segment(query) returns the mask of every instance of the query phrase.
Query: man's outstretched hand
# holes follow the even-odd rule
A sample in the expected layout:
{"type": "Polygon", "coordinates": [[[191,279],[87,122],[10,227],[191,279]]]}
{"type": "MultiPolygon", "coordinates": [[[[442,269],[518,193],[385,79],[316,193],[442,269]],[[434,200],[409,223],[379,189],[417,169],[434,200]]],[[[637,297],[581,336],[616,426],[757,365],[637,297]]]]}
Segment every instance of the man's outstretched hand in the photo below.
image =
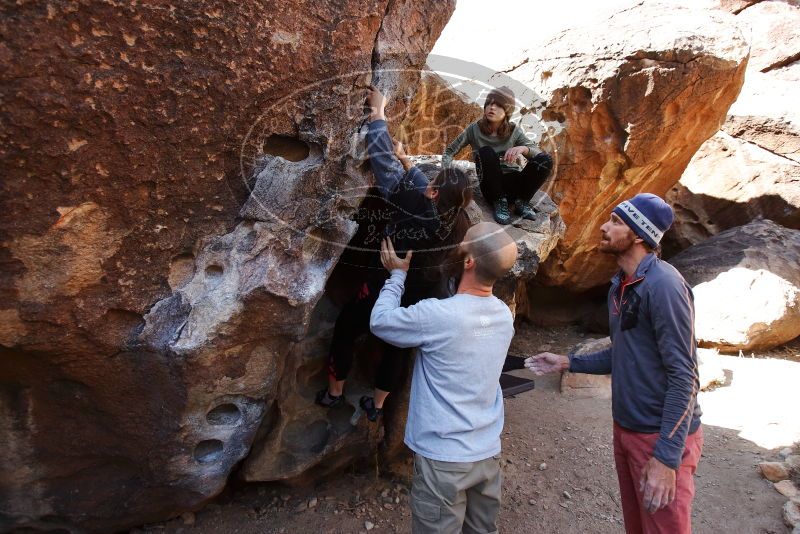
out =
{"type": "Polygon", "coordinates": [[[548,352],[544,352],[527,358],[524,363],[525,367],[529,369],[537,375],[541,376],[545,374],[563,371],[569,369],[569,360],[566,356],[548,352]]]}
{"type": "Polygon", "coordinates": [[[387,237],[382,240],[380,256],[383,266],[390,272],[395,269],[399,269],[407,272],[409,268],[413,252],[410,250],[406,253],[405,258],[399,258],[396,254],[391,239],[387,237]]]}
{"type": "Polygon", "coordinates": [[[367,94],[366,103],[370,110],[369,121],[380,120],[386,120],[385,112],[385,108],[387,104],[387,98],[374,86],[370,86],[367,90],[367,94]]]}

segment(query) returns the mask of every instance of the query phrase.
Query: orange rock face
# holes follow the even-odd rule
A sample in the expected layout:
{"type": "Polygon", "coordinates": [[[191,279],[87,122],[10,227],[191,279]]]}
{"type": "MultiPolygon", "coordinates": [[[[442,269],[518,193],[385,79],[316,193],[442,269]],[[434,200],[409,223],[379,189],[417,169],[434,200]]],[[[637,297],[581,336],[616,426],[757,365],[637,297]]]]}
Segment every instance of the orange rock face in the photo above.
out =
{"type": "Polygon", "coordinates": [[[543,114],[556,148],[557,169],[545,189],[558,204],[567,226],[567,234],[542,267],[538,279],[545,285],[559,285],[575,292],[607,282],[614,268],[613,260],[596,252],[599,228],[617,203],[640,192],[651,192],[662,196],[678,181],[689,160],[703,142],[717,131],[742,85],[749,46],[731,15],[720,12],[675,9],[668,12],[645,5],[626,10],[592,27],[563,32],[533,54],[514,73],[548,102],[543,114]]]}
{"type": "MultiPolygon", "coordinates": [[[[433,72],[427,72],[422,76],[421,85],[412,102],[398,137],[405,141],[411,154],[434,154],[441,155],[448,144],[463,131],[465,127],[482,116],[482,108],[470,100],[468,96],[451,87],[447,82],[433,72]]],[[[470,148],[465,147],[454,159],[470,160],[470,148]]]]}

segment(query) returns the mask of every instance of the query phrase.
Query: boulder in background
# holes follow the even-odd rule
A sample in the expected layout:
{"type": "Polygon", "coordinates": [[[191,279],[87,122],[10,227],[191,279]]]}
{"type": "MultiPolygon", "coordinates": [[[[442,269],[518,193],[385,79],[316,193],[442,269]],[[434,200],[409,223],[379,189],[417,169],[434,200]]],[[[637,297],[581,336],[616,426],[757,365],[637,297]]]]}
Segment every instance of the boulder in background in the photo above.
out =
{"type": "Polygon", "coordinates": [[[701,346],[717,348],[721,351],[760,350],[772,348],[800,336],[800,269],[800,231],[782,227],[768,220],[758,220],[745,225],[727,230],[699,244],[685,250],[670,260],[693,288],[696,312],[696,336],[701,346]]]}

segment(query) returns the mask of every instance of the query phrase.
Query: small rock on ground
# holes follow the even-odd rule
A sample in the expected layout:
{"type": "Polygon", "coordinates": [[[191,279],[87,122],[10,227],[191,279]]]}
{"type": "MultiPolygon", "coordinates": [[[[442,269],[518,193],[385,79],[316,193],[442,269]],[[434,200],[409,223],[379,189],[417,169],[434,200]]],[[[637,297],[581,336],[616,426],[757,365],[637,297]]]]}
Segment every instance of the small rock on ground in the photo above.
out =
{"type": "Polygon", "coordinates": [[[777,491],[786,497],[791,499],[800,495],[800,491],[798,489],[791,480],[784,480],[774,483],[774,486],[777,491]]]}
{"type": "Polygon", "coordinates": [[[780,462],[762,462],[758,466],[762,476],[772,482],[778,482],[789,478],[789,471],[784,463],[780,462]]]}

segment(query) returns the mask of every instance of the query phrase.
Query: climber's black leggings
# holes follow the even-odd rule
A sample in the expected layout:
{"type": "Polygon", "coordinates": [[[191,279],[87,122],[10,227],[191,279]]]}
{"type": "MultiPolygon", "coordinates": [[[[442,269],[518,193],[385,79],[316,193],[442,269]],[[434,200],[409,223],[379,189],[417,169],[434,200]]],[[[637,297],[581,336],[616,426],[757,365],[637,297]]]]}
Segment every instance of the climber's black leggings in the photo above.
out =
{"type": "MultiPolygon", "coordinates": [[[[328,361],[328,372],[338,381],[346,379],[353,363],[355,341],[360,335],[369,332],[369,321],[372,309],[379,295],[380,287],[364,284],[357,298],[344,306],[336,320],[328,361]]],[[[404,376],[410,356],[409,349],[399,348],[378,339],[381,350],[381,357],[376,370],[374,385],[377,389],[390,392],[396,389],[400,380],[404,376]]],[[[401,301],[401,306],[409,306],[424,298],[423,294],[406,291],[401,301]]]]}

